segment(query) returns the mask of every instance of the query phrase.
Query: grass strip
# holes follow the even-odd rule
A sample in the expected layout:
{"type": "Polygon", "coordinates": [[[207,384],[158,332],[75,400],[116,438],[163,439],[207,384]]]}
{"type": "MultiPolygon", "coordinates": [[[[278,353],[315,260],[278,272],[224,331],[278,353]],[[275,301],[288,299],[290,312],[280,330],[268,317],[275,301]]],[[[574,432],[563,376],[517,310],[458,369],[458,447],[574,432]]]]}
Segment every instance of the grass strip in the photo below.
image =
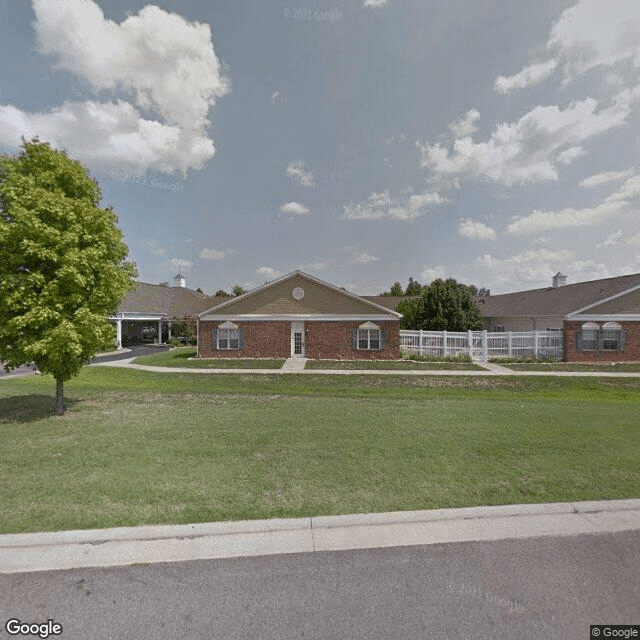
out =
{"type": "Polygon", "coordinates": [[[192,347],[180,347],[166,351],[137,357],[133,361],[134,363],[154,366],[188,368],[221,369],[281,369],[284,363],[285,359],[237,359],[233,358],[205,359],[189,359],[197,357],[197,350],[192,347]]]}
{"type": "Polygon", "coordinates": [[[469,377],[339,376],[233,374],[215,377],[90,367],[66,385],[69,410],[62,418],[53,414],[53,380],[47,376],[0,381],[0,532],[12,532],[368,512],[499,504],[640,497],[638,397],[639,378],[594,379],[469,377]]]}
{"type": "Polygon", "coordinates": [[[453,370],[472,371],[483,370],[483,367],[472,363],[447,361],[449,362],[425,361],[406,360],[370,360],[349,361],[327,360],[308,360],[304,369],[317,370],[395,370],[401,371],[404,370],[453,370]]]}
{"type": "Polygon", "coordinates": [[[578,372],[605,372],[640,373],[640,363],[614,363],[598,364],[555,362],[533,363],[496,363],[516,371],[546,371],[553,372],[557,371],[578,372]]]}

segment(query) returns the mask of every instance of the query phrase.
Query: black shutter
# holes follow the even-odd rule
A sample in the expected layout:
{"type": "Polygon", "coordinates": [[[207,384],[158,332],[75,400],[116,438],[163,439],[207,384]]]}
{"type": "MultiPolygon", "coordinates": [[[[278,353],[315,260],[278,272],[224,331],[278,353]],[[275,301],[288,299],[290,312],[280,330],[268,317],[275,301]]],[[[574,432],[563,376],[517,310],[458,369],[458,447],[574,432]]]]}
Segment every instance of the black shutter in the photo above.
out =
{"type": "Polygon", "coordinates": [[[244,330],[240,329],[238,333],[239,337],[238,348],[240,349],[244,349],[245,347],[245,339],[244,330]]]}
{"type": "Polygon", "coordinates": [[[602,351],[604,349],[604,345],[605,331],[601,329],[600,328],[597,332],[597,349],[598,351],[602,351]]]}
{"type": "Polygon", "coordinates": [[[386,344],[387,336],[386,332],[382,330],[380,330],[380,350],[382,350],[386,348],[386,344]]]}
{"type": "Polygon", "coordinates": [[[576,346],[578,351],[583,351],[583,350],[582,329],[579,329],[576,334],[576,346]]]}
{"type": "Polygon", "coordinates": [[[212,349],[217,349],[218,341],[218,329],[215,329],[212,335],[212,349]]]}
{"type": "Polygon", "coordinates": [[[353,329],[352,332],[352,346],[354,349],[358,349],[358,329],[353,329]]]}
{"type": "Polygon", "coordinates": [[[625,331],[620,329],[619,334],[619,350],[622,351],[624,350],[625,342],[625,331]]]}

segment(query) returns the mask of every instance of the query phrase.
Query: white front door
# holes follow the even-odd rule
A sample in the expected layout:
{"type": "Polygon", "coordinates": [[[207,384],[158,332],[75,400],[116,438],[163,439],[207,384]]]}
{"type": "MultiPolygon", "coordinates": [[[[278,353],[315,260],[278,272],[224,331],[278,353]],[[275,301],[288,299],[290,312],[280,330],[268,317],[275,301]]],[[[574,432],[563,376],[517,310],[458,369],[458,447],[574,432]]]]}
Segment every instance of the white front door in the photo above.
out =
{"type": "Polygon", "coordinates": [[[296,321],[291,323],[291,358],[305,358],[305,339],[304,322],[300,321],[296,321]]]}

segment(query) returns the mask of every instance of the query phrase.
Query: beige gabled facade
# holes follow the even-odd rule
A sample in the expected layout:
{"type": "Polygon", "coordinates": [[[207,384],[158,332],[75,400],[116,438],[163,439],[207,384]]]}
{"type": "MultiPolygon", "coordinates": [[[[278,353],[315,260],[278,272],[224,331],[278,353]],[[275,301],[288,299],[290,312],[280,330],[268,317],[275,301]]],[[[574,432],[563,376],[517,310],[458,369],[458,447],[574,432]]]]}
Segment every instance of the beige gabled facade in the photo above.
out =
{"type": "Polygon", "coordinates": [[[281,358],[296,357],[326,359],[399,359],[399,326],[400,314],[300,271],[296,271],[243,295],[206,310],[199,315],[198,352],[200,357],[255,358],[281,358]]]}

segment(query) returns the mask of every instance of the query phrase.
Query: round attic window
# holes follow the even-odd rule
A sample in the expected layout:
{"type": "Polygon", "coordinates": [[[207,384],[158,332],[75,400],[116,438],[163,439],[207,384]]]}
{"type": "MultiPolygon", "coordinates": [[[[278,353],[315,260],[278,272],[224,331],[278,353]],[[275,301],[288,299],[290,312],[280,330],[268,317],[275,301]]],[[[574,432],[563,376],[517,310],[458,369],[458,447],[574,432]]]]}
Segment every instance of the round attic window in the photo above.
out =
{"type": "Polygon", "coordinates": [[[303,289],[301,287],[297,287],[293,289],[292,295],[295,300],[300,300],[304,297],[305,293],[303,289]]]}

